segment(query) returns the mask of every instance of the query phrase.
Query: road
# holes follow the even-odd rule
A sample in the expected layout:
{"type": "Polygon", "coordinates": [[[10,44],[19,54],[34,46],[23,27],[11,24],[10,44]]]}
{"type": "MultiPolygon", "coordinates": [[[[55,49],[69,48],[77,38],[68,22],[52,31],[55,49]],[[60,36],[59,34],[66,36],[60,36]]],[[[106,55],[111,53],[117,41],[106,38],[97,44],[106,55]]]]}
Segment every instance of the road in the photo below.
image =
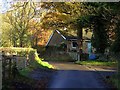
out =
{"type": "Polygon", "coordinates": [[[100,77],[95,71],[91,70],[89,70],[86,66],[74,64],[75,63],[70,63],[66,62],[68,63],[52,62],[48,62],[54,66],[59,69],[56,73],[52,78],[48,85],[48,89],[57,88],[101,88],[107,90],[105,89],[109,87],[102,81],[100,77]]]}

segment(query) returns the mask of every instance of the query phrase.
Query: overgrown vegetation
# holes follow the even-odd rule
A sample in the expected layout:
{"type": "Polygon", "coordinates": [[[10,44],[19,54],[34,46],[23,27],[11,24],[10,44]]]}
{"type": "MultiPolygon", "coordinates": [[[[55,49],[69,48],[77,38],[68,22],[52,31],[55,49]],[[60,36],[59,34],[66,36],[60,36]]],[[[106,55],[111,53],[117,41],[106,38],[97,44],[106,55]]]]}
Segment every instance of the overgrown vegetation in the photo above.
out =
{"type": "Polygon", "coordinates": [[[47,61],[62,61],[60,62],[66,61],[64,62],[75,61],[71,58],[73,57],[70,57],[70,55],[64,52],[59,53],[61,52],[54,53],[56,52],[52,53],[47,53],[44,55],[44,59],[47,61]]]}
{"type": "Polygon", "coordinates": [[[19,76],[18,74],[16,78],[7,79],[3,82],[5,83],[1,83],[4,84],[2,86],[2,90],[9,90],[7,89],[12,90],[26,89],[31,89],[29,90],[34,89],[32,90],[37,89],[46,88],[46,86],[48,82],[48,80],[44,78],[43,78],[40,80],[35,80],[31,78],[30,78],[27,76],[26,76],[19,74],[19,76]]]}
{"type": "Polygon", "coordinates": [[[59,54],[53,54],[55,55],[47,56],[46,55],[45,60],[50,61],[55,61],[64,62],[75,61],[71,58],[73,57],[71,57],[67,54],[57,55],[59,54]]]}
{"type": "MultiPolygon", "coordinates": [[[[114,87],[117,88],[120,88],[119,84],[120,82],[118,79],[118,76],[116,74],[114,75],[108,80],[106,81],[114,87]]],[[[120,89],[117,89],[119,90],[120,90],[120,89]]]]}
{"type": "Polygon", "coordinates": [[[7,54],[9,53],[9,55],[13,55],[15,54],[19,56],[25,57],[29,56],[29,60],[28,64],[30,64],[24,68],[21,69],[23,70],[18,70],[19,73],[15,75],[17,75],[14,79],[12,75],[11,78],[5,78],[5,81],[3,83],[3,90],[10,89],[21,88],[19,87],[26,88],[45,88],[45,86],[47,83],[47,79],[44,79],[39,81],[29,78],[29,74],[35,69],[38,68],[49,69],[53,69],[53,66],[48,63],[49,62],[44,62],[43,59],[39,58],[38,55],[37,51],[35,49],[31,48],[18,48],[12,47],[9,47],[5,48],[0,48],[1,51],[5,51],[3,52],[7,54]]]}
{"type": "MultiPolygon", "coordinates": [[[[119,76],[120,78],[120,72],[118,67],[117,67],[117,71],[116,74],[115,74],[111,76],[109,77],[111,78],[106,78],[105,81],[114,88],[116,89],[114,90],[120,90],[120,81],[119,76]]],[[[119,66],[120,66],[120,65],[117,65],[120,63],[116,63],[118,64],[115,66],[119,66]]]]}
{"type": "Polygon", "coordinates": [[[52,65],[51,65],[46,62],[44,62],[42,58],[39,58],[38,54],[36,49],[30,48],[22,48],[8,47],[4,47],[2,48],[1,46],[0,50],[7,54],[8,53],[12,55],[16,54],[14,55],[19,56],[23,56],[27,57],[28,55],[30,66],[37,66],[37,65],[34,65],[34,63],[38,63],[38,67],[39,66],[43,66],[49,68],[53,68],[52,65]],[[33,65],[31,65],[31,64],[32,64],[33,65]]]}
{"type": "Polygon", "coordinates": [[[66,52],[65,50],[60,48],[61,47],[47,47],[45,52],[43,56],[42,56],[45,60],[50,61],[69,61],[67,62],[71,61],[74,61],[71,56],[67,53],[66,52]]]}

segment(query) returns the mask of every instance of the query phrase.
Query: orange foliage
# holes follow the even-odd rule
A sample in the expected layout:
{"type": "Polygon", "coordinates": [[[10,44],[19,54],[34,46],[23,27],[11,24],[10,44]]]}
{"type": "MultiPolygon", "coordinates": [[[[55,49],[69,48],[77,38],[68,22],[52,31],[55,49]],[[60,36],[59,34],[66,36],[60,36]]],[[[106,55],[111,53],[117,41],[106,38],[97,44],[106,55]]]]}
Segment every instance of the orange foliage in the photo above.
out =
{"type": "Polygon", "coordinates": [[[31,25],[29,25],[30,27],[29,32],[31,32],[31,34],[33,37],[37,37],[37,41],[38,39],[37,43],[38,41],[37,45],[44,46],[45,46],[52,32],[51,30],[47,30],[43,29],[43,26],[42,28],[40,21],[38,24],[36,20],[31,20],[29,24],[31,25]]]}
{"type": "Polygon", "coordinates": [[[38,36],[39,39],[38,44],[38,45],[43,46],[45,46],[48,41],[49,38],[52,32],[51,30],[43,30],[38,36]]]}

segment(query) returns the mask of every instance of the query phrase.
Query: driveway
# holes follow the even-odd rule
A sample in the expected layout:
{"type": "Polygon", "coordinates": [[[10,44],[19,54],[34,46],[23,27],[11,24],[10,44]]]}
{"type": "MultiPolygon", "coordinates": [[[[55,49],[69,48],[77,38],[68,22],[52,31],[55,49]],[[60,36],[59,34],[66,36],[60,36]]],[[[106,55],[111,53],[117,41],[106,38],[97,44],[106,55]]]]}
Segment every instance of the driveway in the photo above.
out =
{"type": "Polygon", "coordinates": [[[57,68],[58,70],[52,78],[50,82],[49,83],[47,88],[49,89],[56,88],[100,88],[104,89],[109,88],[101,79],[101,77],[94,71],[89,69],[85,66],[81,65],[79,65],[69,62],[65,63],[55,62],[48,62],[57,68]]]}

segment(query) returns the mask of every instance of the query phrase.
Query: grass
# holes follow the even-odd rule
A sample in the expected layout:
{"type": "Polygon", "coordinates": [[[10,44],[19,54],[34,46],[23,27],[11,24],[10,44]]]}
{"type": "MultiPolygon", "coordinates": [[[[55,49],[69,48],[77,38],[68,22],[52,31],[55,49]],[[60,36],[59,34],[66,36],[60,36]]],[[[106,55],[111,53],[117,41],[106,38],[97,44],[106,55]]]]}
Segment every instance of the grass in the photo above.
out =
{"type": "MultiPolygon", "coordinates": [[[[117,61],[103,61],[93,60],[95,61],[91,60],[86,60],[88,61],[76,61],[75,63],[82,65],[86,65],[99,66],[107,66],[116,67],[117,65],[117,61]]],[[[120,86],[119,83],[120,85],[120,80],[118,80],[118,77],[116,73],[115,75],[114,75],[109,79],[106,81],[111,85],[112,85],[113,88],[118,88],[118,90],[120,90],[120,86]]]]}
{"type": "Polygon", "coordinates": [[[117,66],[118,66],[117,69],[117,73],[112,76],[108,82],[110,82],[112,86],[113,85],[116,89],[117,87],[117,90],[120,90],[120,61],[118,61],[117,66]]]}
{"type": "Polygon", "coordinates": [[[23,87],[23,90],[25,85],[26,86],[29,86],[29,88],[33,88],[34,89],[36,85],[36,84],[38,81],[32,79],[23,75],[19,74],[19,76],[18,74],[16,78],[10,78],[5,80],[3,85],[2,90],[10,90],[8,89],[13,90],[17,90],[16,87],[18,88],[23,87]],[[18,84],[22,84],[20,87],[15,85],[20,85],[18,84]],[[24,86],[23,86],[23,85],[24,85],[24,86]]]}
{"type": "MultiPolygon", "coordinates": [[[[33,57],[35,57],[32,61],[31,59],[29,64],[31,64],[25,68],[24,68],[21,70],[19,70],[19,75],[15,78],[9,78],[4,81],[3,85],[3,87],[4,85],[3,90],[6,90],[12,87],[13,87],[14,90],[15,86],[12,84],[16,82],[18,83],[21,83],[27,86],[27,85],[34,88],[35,86],[36,88],[36,84],[37,82],[37,87],[40,86],[38,87],[45,88],[46,83],[47,79],[46,81],[43,77],[42,79],[44,80],[40,80],[36,81],[38,80],[34,80],[30,78],[29,79],[29,75],[34,69],[38,68],[42,68],[53,69],[54,67],[47,62],[44,62],[43,59],[38,57],[38,54],[36,50],[31,48],[30,49],[28,48],[4,48],[9,51],[8,49],[12,50],[10,49],[16,50],[17,49],[18,50],[19,49],[24,52],[26,49],[27,51],[27,49],[32,51],[31,54],[36,55],[33,57]]],[[[26,52],[25,53],[26,55],[26,52]]]]}
{"type": "Polygon", "coordinates": [[[87,65],[98,66],[116,66],[117,64],[117,62],[113,61],[103,61],[93,60],[95,61],[91,60],[86,60],[88,61],[76,61],[75,63],[83,65],[87,65]]]}
{"type": "Polygon", "coordinates": [[[23,69],[19,71],[21,75],[26,76],[28,76],[30,72],[32,72],[34,69],[39,68],[44,68],[53,69],[54,67],[50,64],[48,62],[42,61],[42,59],[38,57],[38,55],[36,51],[35,54],[35,58],[30,64],[30,65],[23,69]]]}
{"type": "Polygon", "coordinates": [[[118,88],[118,90],[120,90],[120,85],[119,87],[120,81],[118,79],[117,74],[113,75],[108,81],[107,79],[108,83],[109,83],[113,86],[111,87],[118,88]]]}
{"type": "Polygon", "coordinates": [[[19,71],[21,75],[25,76],[29,76],[29,73],[33,71],[33,70],[37,68],[41,68],[54,69],[54,67],[50,64],[48,62],[42,61],[42,59],[38,57],[38,55],[36,51],[35,53],[35,60],[33,60],[30,64],[30,65],[23,69],[19,71]]]}
{"type": "Polygon", "coordinates": [[[35,80],[30,78],[29,75],[34,69],[39,68],[45,68],[49,69],[53,68],[52,65],[49,64],[49,63],[41,61],[42,60],[39,60],[41,58],[37,58],[38,60],[34,60],[32,64],[29,66],[21,70],[19,70],[19,75],[14,79],[10,78],[12,79],[9,79],[5,80],[4,84],[3,85],[3,90],[7,90],[10,89],[17,90],[15,88],[17,87],[13,84],[19,84],[17,85],[22,84],[23,90],[24,88],[24,86],[28,86],[30,89],[41,88],[46,88],[47,82],[47,80],[43,78],[41,79],[43,80],[35,80]]]}
{"type": "Polygon", "coordinates": [[[37,52],[35,52],[35,60],[36,62],[34,62],[36,64],[38,63],[40,65],[40,68],[41,66],[52,69],[55,68],[50,64],[48,62],[42,61],[41,57],[40,59],[38,55],[37,52]],[[38,62],[36,63],[36,62],[38,62]]]}
{"type": "Polygon", "coordinates": [[[24,76],[28,76],[29,74],[33,69],[33,68],[29,66],[30,67],[27,67],[21,70],[19,70],[19,73],[24,76]]]}

